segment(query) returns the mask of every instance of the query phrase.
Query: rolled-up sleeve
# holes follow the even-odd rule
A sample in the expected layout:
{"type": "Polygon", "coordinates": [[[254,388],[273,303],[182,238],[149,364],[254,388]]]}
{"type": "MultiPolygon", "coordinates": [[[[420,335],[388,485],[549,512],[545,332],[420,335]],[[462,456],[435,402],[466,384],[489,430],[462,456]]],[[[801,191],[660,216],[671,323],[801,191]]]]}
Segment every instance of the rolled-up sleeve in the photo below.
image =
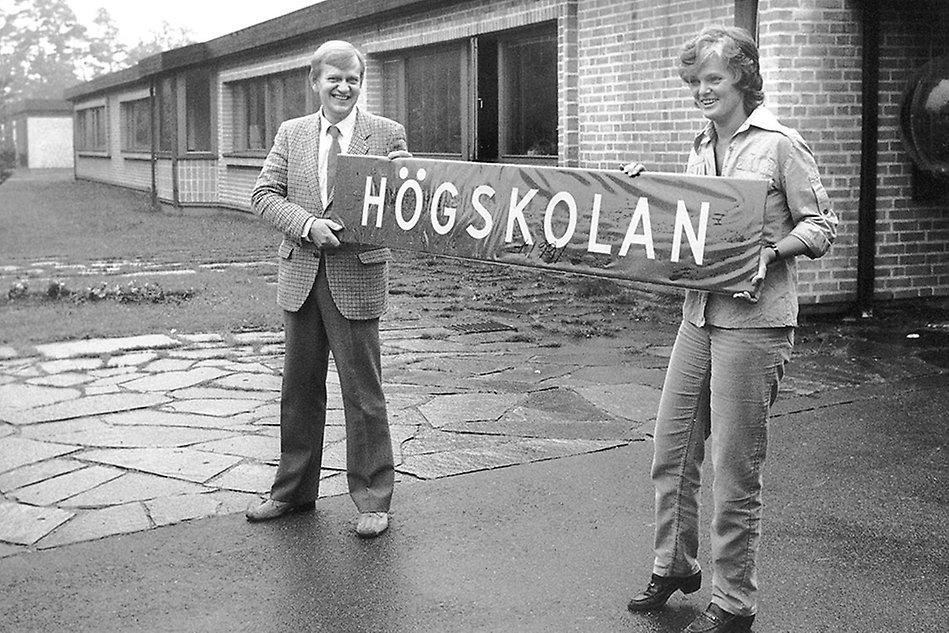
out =
{"type": "Polygon", "coordinates": [[[825,254],[836,239],[838,219],[832,208],[829,197],[821,181],[815,159],[806,144],[800,139],[788,138],[782,172],[784,179],[783,183],[788,205],[794,224],[790,233],[806,245],[808,258],[815,259],[825,254]]]}

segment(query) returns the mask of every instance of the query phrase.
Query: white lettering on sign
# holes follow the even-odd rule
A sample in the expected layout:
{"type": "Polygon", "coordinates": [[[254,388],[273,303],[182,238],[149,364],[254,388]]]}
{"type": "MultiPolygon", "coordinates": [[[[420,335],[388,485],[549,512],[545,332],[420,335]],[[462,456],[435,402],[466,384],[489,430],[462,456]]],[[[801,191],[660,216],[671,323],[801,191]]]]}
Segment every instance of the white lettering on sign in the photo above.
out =
{"type": "Polygon", "coordinates": [[[695,263],[701,266],[703,261],[708,218],[710,204],[703,201],[700,208],[699,231],[697,235],[690,221],[684,201],[678,200],[677,205],[671,256],[670,261],[678,263],[680,252],[682,231],[686,233],[695,263]]]}
{"type": "MultiPolygon", "coordinates": [[[[514,242],[516,229],[525,245],[534,245],[526,214],[539,189],[529,189],[522,196],[518,187],[513,187],[506,205],[497,199],[497,191],[489,185],[481,184],[473,189],[469,203],[475,214],[464,229],[473,240],[485,240],[492,232],[496,224],[495,212],[507,208],[504,241],[509,244],[514,242]]],[[[563,249],[570,243],[576,232],[580,216],[578,202],[570,192],[555,192],[547,203],[543,216],[544,247],[548,249],[563,249]],[[554,221],[565,214],[567,218],[559,235],[554,221]]],[[[677,200],[670,261],[680,262],[683,236],[696,264],[703,265],[710,203],[704,200],[700,206],[697,227],[693,224],[684,200],[677,200]]],[[[402,166],[398,175],[404,180],[395,195],[393,213],[397,224],[404,232],[415,229],[421,218],[425,203],[421,183],[427,175],[424,169],[419,169],[414,179],[408,178],[408,169],[402,166]]],[[[444,181],[433,190],[428,207],[429,223],[438,235],[447,235],[455,228],[461,194],[456,184],[444,181]]],[[[646,197],[639,197],[619,250],[619,256],[626,257],[633,245],[641,246],[647,259],[655,260],[656,256],[649,201],[646,197]]],[[[369,226],[375,210],[374,228],[382,228],[385,211],[387,177],[380,177],[377,188],[372,176],[367,176],[363,195],[362,226],[369,226]]],[[[611,255],[614,245],[598,241],[602,195],[596,192],[593,197],[590,213],[590,227],[586,250],[591,253],[611,255]]]]}

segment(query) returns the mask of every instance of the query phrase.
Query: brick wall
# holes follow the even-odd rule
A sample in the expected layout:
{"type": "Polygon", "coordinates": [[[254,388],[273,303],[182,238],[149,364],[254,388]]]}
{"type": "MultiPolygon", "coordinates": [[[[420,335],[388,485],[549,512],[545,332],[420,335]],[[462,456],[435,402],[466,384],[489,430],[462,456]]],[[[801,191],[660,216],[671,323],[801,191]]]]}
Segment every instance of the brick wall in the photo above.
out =
{"type": "Polygon", "coordinates": [[[857,239],[861,154],[861,55],[862,39],[857,11],[851,0],[767,0],[759,3],[760,30],[759,39],[767,106],[787,125],[799,131],[814,153],[824,185],[840,221],[837,240],[829,253],[817,261],[799,257],[799,288],[804,304],[851,302],[856,299],[857,239]]]}
{"type": "Polygon", "coordinates": [[[912,201],[912,164],[902,142],[899,127],[900,104],[911,77],[932,57],[949,54],[949,3],[940,2],[883,3],[881,52],[879,128],[877,219],[875,296],[883,300],[949,295],[949,201],[918,203],[912,201]]]}

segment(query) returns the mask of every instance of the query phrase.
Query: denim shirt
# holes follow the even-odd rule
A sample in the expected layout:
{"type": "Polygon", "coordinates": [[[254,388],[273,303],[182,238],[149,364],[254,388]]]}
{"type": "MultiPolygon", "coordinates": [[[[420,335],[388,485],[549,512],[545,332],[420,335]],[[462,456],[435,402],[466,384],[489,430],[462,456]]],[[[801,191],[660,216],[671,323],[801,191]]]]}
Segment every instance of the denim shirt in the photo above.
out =
{"type": "MultiPolygon", "coordinates": [[[[820,179],[815,160],[809,148],[797,132],[780,124],[774,115],[763,106],[758,106],[733,135],[723,160],[722,177],[765,179],[769,182],[762,226],[762,246],[773,244],[790,234],[806,244],[808,257],[815,259],[825,254],[836,237],[837,219],[820,179]]],[[[707,324],[724,328],[761,328],[796,326],[798,313],[797,274],[795,258],[791,257],[773,263],[769,266],[756,303],[723,294],[687,289],[683,306],[683,318],[700,328],[707,324]]],[[[715,130],[711,123],[695,138],[689,157],[687,173],[694,175],[715,175],[715,130]]]]}

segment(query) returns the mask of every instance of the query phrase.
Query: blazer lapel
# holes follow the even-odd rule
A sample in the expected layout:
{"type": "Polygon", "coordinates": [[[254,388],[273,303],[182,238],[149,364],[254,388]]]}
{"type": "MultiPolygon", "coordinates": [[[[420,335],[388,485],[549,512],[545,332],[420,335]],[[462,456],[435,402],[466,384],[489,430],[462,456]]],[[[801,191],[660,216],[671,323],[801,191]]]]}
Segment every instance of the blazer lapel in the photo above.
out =
{"type": "Polygon", "coordinates": [[[371,135],[371,130],[366,119],[357,107],[357,115],[349,148],[347,153],[355,155],[364,155],[369,154],[369,138],[371,135]]]}
{"type": "Polygon", "coordinates": [[[319,166],[320,122],[319,113],[306,118],[307,123],[303,141],[304,145],[304,171],[306,180],[309,185],[310,194],[315,202],[319,216],[323,213],[323,206],[320,191],[319,166]]]}

